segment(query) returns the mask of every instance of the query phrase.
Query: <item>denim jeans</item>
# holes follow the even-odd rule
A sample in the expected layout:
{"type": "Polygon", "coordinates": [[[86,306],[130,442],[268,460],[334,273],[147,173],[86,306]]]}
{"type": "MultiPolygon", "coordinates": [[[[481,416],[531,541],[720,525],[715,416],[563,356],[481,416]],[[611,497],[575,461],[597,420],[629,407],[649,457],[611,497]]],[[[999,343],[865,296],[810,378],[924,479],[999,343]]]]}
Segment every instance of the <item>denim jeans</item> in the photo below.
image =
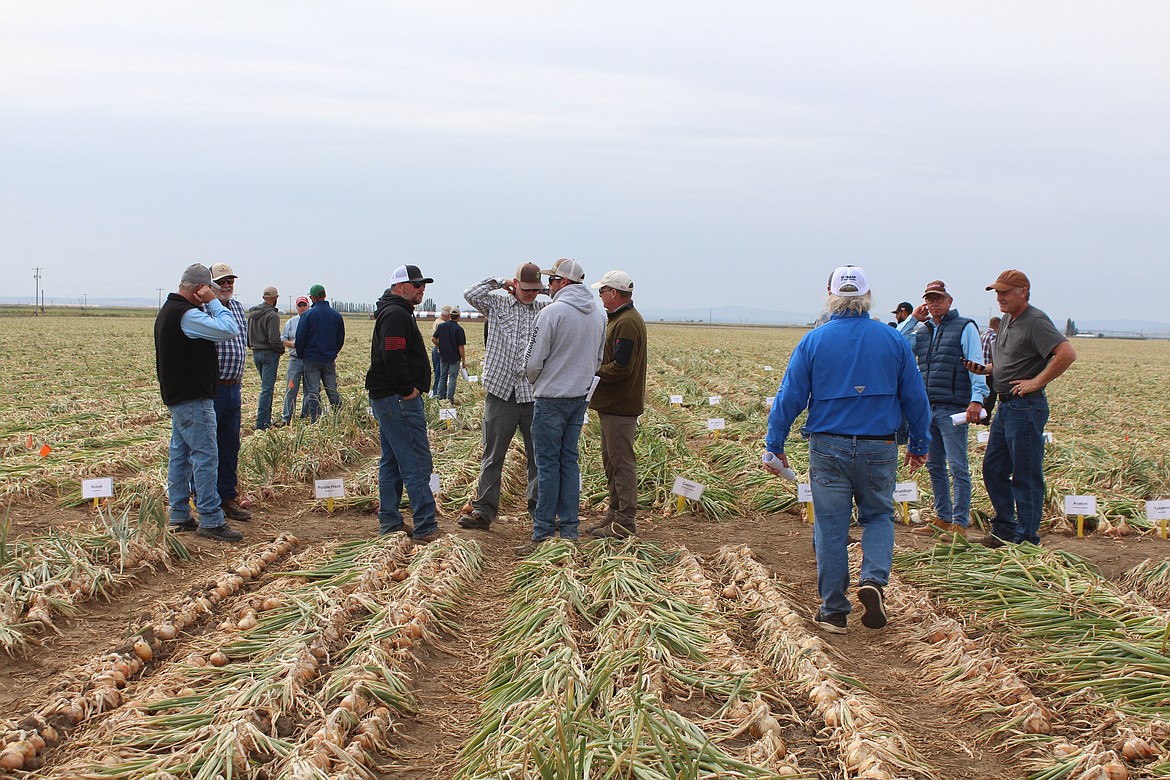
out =
{"type": "Polygon", "coordinates": [[[431,396],[435,398],[439,397],[440,372],[441,366],[441,356],[437,347],[432,347],[431,355],[434,381],[431,392],[431,396]]]}
{"type": "Polygon", "coordinates": [[[273,350],[253,350],[253,361],[259,373],[261,382],[255,426],[256,430],[262,430],[271,426],[272,405],[280,355],[273,350]]]}
{"type": "Polygon", "coordinates": [[[1049,416],[1048,400],[1043,393],[1018,396],[999,401],[991,426],[983,463],[983,481],[995,512],[992,534],[1006,541],[1039,543],[1039,528],[1042,518],[1045,494],[1043,467],[1044,447],[1043,432],[1049,416]]]}
{"type": "Polygon", "coordinates": [[[971,501],[971,482],[968,464],[968,440],[969,424],[954,426],[950,418],[953,413],[966,412],[966,407],[945,406],[941,407],[931,406],[932,417],[930,429],[931,439],[928,459],[926,465],[931,481],[936,516],[941,521],[952,522],[964,527],[968,527],[971,501]]]}
{"type": "Polygon", "coordinates": [[[559,527],[561,538],[574,539],[579,537],[578,519],[580,494],[580,480],[578,444],[587,405],[585,396],[575,398],[535,398],[532,430],[538,473],[538,495],[533,527],[533,540],[541,540],[553,537],[559,527]]]}
{"type": "Polygon", "coordinates": [[[898,460],[898,447],[893,441],[857,440],[847,437],[813,433],[809,443],[809,469],[815,519],[814,534],[818,574],[818,591],[826,614],[846,614],[852,610],[846,593],[849,583],[848,536],[854,501],[862,531],[862,560],[859,581],[871,580],[882,586],[888,584],[894,540],[893,514],[894,510],[893,494],[898,460]]]}
{"type": "Polygon", "coordinates": [[[441,362],[439,380],[437,384],[438,390],[437,398],[442,399],[446,399],[452,403],[454,403],[458,377],[461,366],[460,362],[457,360],[449,363],[445,361],[441,362]]]}
{"type": "Polygon", "coordinates": [[[379,529],[382,534],[402,530],[405,524],[399,508],[404,486],[411,506],[413,522],[413,536],[418,537],[437,530],[435,499],[430,486],[433,463],[427,432],[422,395],[405,401],[400,394],[380,399],[371,399],[370,404],[380,426],[381,459],[379,465],[379,529]]]}
{"type": "Polygon", "coordinates": [[[535,518],[538,489],[538,475],[532,433],[534,404],[502,399],[488,392],[485,398],[482,425],[483,453],[475,497],[471,507],[490,523],[494,521],[498,514],[501,489],[501,476],[506,454],[518,428],[524,443],[527,472],[527,512],[535,518]]]}
{"type": "MultiPolygon", "coordinates": [[[[287,379],[282,416],[283,423],[289,424],[292,418],[296,410],[296,403],[300,387],[303,381],[304,369],[303,362],[299,357],[289,356],[287,370],[287,379]]],[[[308,405],[302,402],[301,418],[308,417],[308,405]]]]}
{"type": "Polygon", "coordinates": [[[324,362],[304,360],[305,398],[303,403],[308,406],[308,415],[313,422],[320,416],[320,396],[322,385],[332,407],[336,408],[340,403],[340,397],[337,390],[336,367],[335,361],[324,362]]]}
{"type": "Polygon", "coordinates": [[[238,497],[238,464],[241,441],[241,385],[237,383],[232,385],[217,385],[214,407],[216,418],[218,457],[218,473],[217,486],[220,499],[223,503],[238,497]]]}
{"type": "Polygon", "coordinates": [[[212,399],[197,399],[169,406],[172,422],[167,479],[170,523],[180,525],[190,520],[192,484],[194,484],[200,526],[211,529],[225,524],[219,493],[216,488],[218,465],[218,448],[216,444],[216,417],[212,399]]]}

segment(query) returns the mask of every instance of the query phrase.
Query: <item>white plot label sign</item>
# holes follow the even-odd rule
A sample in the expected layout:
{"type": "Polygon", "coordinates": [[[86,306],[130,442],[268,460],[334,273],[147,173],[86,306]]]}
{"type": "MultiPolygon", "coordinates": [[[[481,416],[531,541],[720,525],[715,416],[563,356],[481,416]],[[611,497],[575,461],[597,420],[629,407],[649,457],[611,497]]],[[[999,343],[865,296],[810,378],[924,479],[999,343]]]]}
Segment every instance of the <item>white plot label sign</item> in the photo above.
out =
{"type": "Polygon", "coordinates": [[[1148,520],[1170,520],[1170,500],[1152,500],[1146,502],[1146,512],[1148,520]]]}
{"type": "Polygon", "coordinates": [[[441,478],[439,473],[432,473],[430,476],[429,485],[433,494],[441,494],[441,478]]]}
{"type": "Polygon", "coordinates": [[[696,482],[680,477],[676,477],[673,485],[672,492],[674,494],[690,500],[695,500],[699,499],[704,491],[704,486],[696,482]]]}
{"type": "Polygon", "coordinates": [[[717,395],[713,395],[708,398],[708,403],[712,406],[720,404],[721,400],[721,396],[717,395]]]}
{"type": "Polygon", "coordinates": [[[344,497],[344,479],[340,478],[332,479],[315,480],[315,494],[316,498],[340,498],[344,497]]]}
{"type": "Polygon", "coordinates": [[[901,503],[910,503],[918,500],[918,487],[917,482],[900,482],[895,484],[894,495],[894,501],[901,503]]]}
{"type": "Polygon", "coordinates": [[[449,408],[441,408],[438,415],[440,420],[453,420],[457,419],[457,409],[449,408]]]}
{"type": "Polygon", "coordinates": [[[807,504],[812,503],[813,499],[810,483],[799,483],[797,492],[798,494],[798,502],[807,504]]]}
{"type": "Polygon", "coordinates": [[[711,418],[707,420],[707,429],[711,431],[725,430],[725,418],[711,418]]]}
{"type": "Polygon", "coordinates": [[[1065,496],[1064,501],[1064,510],[1066,515],[1071,516],[1095,516],[1097,512],[1096,496],[1065,496]]]}
{"type": "Polygon", "coordinates": [[[86,500],[109,497],[113,497],[113,482],[112,478],[98,478],[96,479],[88,479],[82,480],[82,497],[86,500]]]}

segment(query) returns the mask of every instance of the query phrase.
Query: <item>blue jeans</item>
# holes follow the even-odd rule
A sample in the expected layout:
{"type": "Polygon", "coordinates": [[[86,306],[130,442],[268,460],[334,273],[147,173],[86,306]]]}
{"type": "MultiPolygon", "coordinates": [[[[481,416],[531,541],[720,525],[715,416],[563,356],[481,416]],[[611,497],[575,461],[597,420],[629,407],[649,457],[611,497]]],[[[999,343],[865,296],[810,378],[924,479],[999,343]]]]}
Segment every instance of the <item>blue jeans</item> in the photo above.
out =
{"type": "Polygon", "coordinates": [[[280,355],[273,350],[253,350],[253,361],[259,373],[261,382],[255,427],[257,431],[271,427],[272,405],[280,355]]]}
{"type": "Polygon", "coordinates": [[[926,465],[931,481],[936,516],[941,521],[952,522],[964,527],[968,527],[971,501],[971,482],[968,464],[968,424],[954,426],[950,417],[953,413],[966,412],[966,407],[938,407],[932,406],[931,437],[926,465]]]}
{"type": "Polygon", "coordinates": [[[533,540],[537,541],[554,537],[559,526],[561,538],[574,539],[579,537],[578,520],[580,493],[580,480],[578,444],[587,405],[585,396],[575,398],[535,398],[532,431],[538,474],[537,506],[533,524],[533,540]]]}
{"type": "Polygon", "coordinates": [[[225,502],[238,497],[237,485],[238,481],[237,471],[241,439],[241,383],[230,385],[217,385],[214,407],[216,417],[218,456],[218,473],[217,486],[220,499],[225,502]]]}
{"type": "Polygon", "coordinates": [[[380,425],[381,459],[379,465],[379,532],[385,534],[404,529],[404,520],[399,510],[404,486],[409,498],[413,520],[413,536],[418,537],[437,530],[435,499],[430,487],[433,462],[427,432],[422,395],[405,401],[400,394],[380,399],[371,399],[370,405],[380,425]]]}
{"type": "Polygon", "coordinates": [[[1044,445],[1043,432],[1049,416],[1048,400],[1042,393],[1017,396],[999,401],[992,423],[983,463],[983,481],[995,512],[992,529],[994,535],[1006,541],[1039,543],[1039,528],[1042,518],[1045,494],[1043,467],[1044,445]]]}
{"type": "Polygon", "coordinates": [[[870,580],[882,586],[887,585],[891,568],[894,539],[893,515],[894,509],[893,495],[898,461],[898,447],[892,441],[856,440],[850,438],[814,433],[809,442],[809,469],[815,519],[814,534],[818,574],[818,587],[823,612],[830,614],[848,614],[852,609],[846,593],[849,584],[848,537],[854,501],[862,531],[862,560],[859,581],[870,580]]]}
{"type": "MultiPolygon", "coordinates": [[[[296,409],[296,403],[300,387],[303,381],[304,367],[303,361],[299,357],[289,356],[287,370],[287,379],[282,416],[283,422],[287,424],[291,422],[292,417],[296,409]]],[[[301,418],[308,417],[308,409],[307,404],[302,404],[301,418]]]]}
{"type": "Polygon", "coordinates": [[[340,403],[340,397],[337,390],[336,369],[335,361],[326,362],[303,360],[305,387],[305,399],[303,403],[308,406],[308,415],[313,422],[320,416],[320,396],[322,384],[332,407],[336,408],[340,403]]]}
{"type": "Polygon", "coordinates": [[[438,398],[440,378],[441,360],[441,356],[437,347],[432,347],[431,355],[434,381],[431,393],[431,397],[438,398]]]}
{"type": "Polygon", "coordinates": [[[461,366],[460,362],[458,360],[449,363],[445,361],[441,362],[439,380],[437,384],[438,390],[437,398],[446,399],[454,404],[457,382],[461,366]]]}
{"type": "Polygon", "coordinates": [[[223,526],[225,521],[216,485],[218,468],[218,448],[216,444],[216,417],[212,399],[198,399],[169,406],[172,422],[167,479],[170,524],[180,525],[190,520],[192,483],[194,485],[200,526],[207,528],[223,526]]]}

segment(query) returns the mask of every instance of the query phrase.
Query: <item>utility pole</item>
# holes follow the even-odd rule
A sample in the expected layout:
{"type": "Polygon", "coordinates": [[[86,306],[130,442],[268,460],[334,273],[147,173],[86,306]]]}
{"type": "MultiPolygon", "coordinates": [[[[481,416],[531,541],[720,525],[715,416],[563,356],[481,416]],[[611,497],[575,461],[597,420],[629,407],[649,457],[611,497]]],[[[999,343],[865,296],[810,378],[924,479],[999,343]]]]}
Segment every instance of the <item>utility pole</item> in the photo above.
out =
{"type": "MultiPolygon", "coordinates": [[[[36,286],[36,290],[34,300],[34,315],[37,315],[37,307],[41,300],[40,287],[41,272],[42,268],[40,267],[34,267],[34,279],[36,286]]],[[[43,314],[43,303],[41,309],[43,314]]]]}
{"type": "Polygon", "coordinates": [[[83,293],[82,309],[83,317],[86,313],[87,301],[87,294],[83,293]]]}
{"type": "Polygon", "coordinates": [[[161,309],[161,300],[163,288],[159,287],[160,288],[156,288],[158,293],[158,308],[161,309]]]}

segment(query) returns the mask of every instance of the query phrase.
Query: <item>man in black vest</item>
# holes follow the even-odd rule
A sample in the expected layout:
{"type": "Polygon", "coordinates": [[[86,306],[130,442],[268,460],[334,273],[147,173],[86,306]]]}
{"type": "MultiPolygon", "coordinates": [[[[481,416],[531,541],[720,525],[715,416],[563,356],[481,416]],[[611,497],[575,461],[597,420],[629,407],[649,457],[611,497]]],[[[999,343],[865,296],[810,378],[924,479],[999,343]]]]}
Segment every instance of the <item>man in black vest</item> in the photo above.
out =
{"type": "Polygon", "coordinates": [[[982,404],[988,392],[984,376],[970,372],[963,363],[964,359],[979,362],[983,356],[978,328],[974,321],[960,316],[943,281],[935,280],[927,284],[923,297],[926,302],[914,311],[913,316],[920,324],[906,335],[916,356],[931,406],[931,442],[926,465],[930,476],[934,500],[935,518],[927,525],[913,531],[928,534],[938,530],[965,535],[969,522],[971,499],[971,482],[968,461],[968,439],[969,423],[978,422],[984,413],[982,404]]]}
{"type": "Polygon", "coordinates": [[[194,263],[184,272],[177,292],[169,294],[155,321],[156,369],[162,397],[172,416],[168,471],[169,525],[174,531],[195,531],[200,535],[222,541],[239,541],[243,534],[227,527],[217,487],[218,471],[217,425],[214,404],[218,374],[216,343],[234,338],[240,333],[234,314],[216,298],[220,288],[212,279],[209,268],[194,263]],[[192,521],[190,500],[192,483],[195,489],[199,523],[192,521]]]}

